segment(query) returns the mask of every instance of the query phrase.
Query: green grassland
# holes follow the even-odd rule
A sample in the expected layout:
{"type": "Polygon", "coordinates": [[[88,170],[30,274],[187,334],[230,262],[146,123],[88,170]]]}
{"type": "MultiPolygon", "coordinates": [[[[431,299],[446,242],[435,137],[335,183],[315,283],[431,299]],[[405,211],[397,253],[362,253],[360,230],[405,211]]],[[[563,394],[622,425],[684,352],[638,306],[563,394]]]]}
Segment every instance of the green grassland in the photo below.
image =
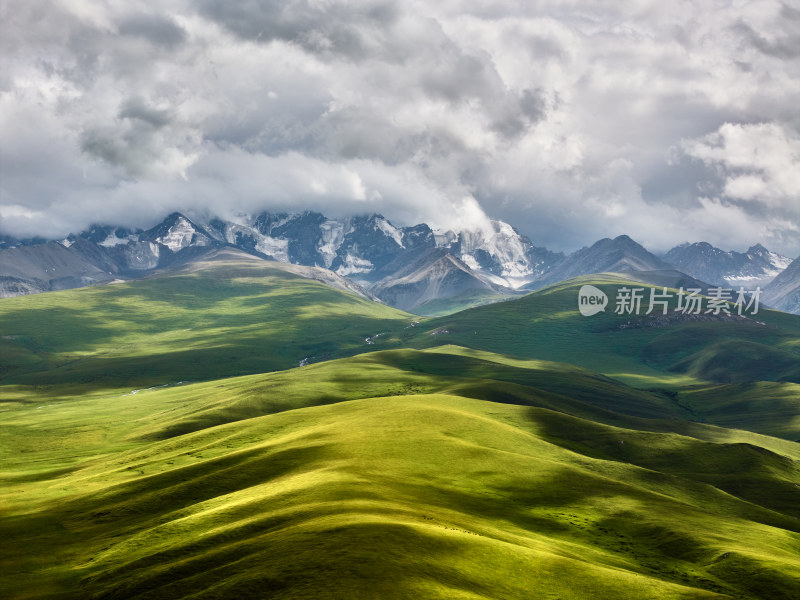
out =
{"type": "Polygon", "coordinates": [[[4,414],[2,536],[26,538],[24,547],[8,547],[1,557],[6,597],[116,597],[437,598],[622,598],[790,598],[800,590],[800,445],[747,432],[673,420],[660,398],[605,379],[606,395],[636,395],[642,404],[630,415],[575,400],[595,390],[598,376],[569,366],[442,348],[431,351],[387,351],[281,372],[154,390],[109,399],[98,395],[42,407],[22,403],[4,414]],[[563,406],[554,391],[566,375],[572,382],[563,406]],[[497,403],[483,397],[495,382],[504,390],[497,403]]]}
{"type": "Polygon", "coordinates": [[[680,387],[696,381],[744,382],[764,379],[800,382],[800,317],[764,309],[752,318],[701,320],[694,317],[674,318],[661,324],[656,316],[644,317],[649,305],[649,291],[652,287],[609,274],[582,277],[558,284],[516,300],[481,306],[450,315],[426,321],[406,343],[418,347],[453,344],[521,357],[551,360],[579,365],[625,381],[633,385],[680,387]],[[624,285],[645,288],[640,317],[614,314],[612,308],[591,317],[584,317],[577,311],[578,289],[582,284],[591,284],[606,292],[612,303],[617,289],[624,285]]]}
{"type": "Polygon", "coordinates": [[[577,312],[577,288],[586,281],[612,292],[623,281],[610,275],[576,280],[521,298],[426,321],[292,275],[265,262],[213,261],[148,281],[0,300],[0,598],[234,598],[693,599],[697,598],[790,599],[800,597],[800,442],[800,388],[795,378],[800,337],[800,318],[766,311],[749,321],[692,321],[624,326],[631,319],[607,313],[584,319],[577,312]]]}
{"type": "Polygon", "coordinates": [[[371,347],[365,340],[380,333],[375,343],[384,343],[419,318],[283,271],[277,263],[223,259],[195,263],[183,273],[141,281],[5,299],[0,304],[0,384],[46,385],[71,383],[99,387],[134,385],[140,387],[291,368],[306,358],[311,362],[363,352],[371,347]]]}

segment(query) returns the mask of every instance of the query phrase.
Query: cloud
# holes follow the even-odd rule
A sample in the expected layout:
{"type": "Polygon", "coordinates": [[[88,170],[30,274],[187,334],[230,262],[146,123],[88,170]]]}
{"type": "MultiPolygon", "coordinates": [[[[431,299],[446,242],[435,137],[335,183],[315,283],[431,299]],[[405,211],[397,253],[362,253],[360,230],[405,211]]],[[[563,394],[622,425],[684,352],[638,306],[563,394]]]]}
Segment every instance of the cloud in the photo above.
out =
{"type": "Polygon", "coordinates": [[[160,3],[31,0],[2,10],[0,41],[0,231],[14,235],[62,235],[99,220],[137,226],[150,226],[172,210],[230,214],[247,211],[317,209],[333,215],[378,211],[401,224],[485,227],[487,216],[508,220],[538,244],[569,251],[605,236],[628,233],[656,250],[699,238],[740,250],[759,241],[791,255],[800,254],[800,215],[797,210],[800,73],[797,44],[800,13],[787,3],[768,0],[712,6],[705,3],[640,1],[627,6],[587,0],[479,3],[451,0],[445,2],[262,0],[236,2],[171,0],[160,3]]]}
{"type": "Polygon", "coordinates": [[[791,131],[775,123],[743,124],[726,123],[715,132],[698,139],[683,142],[682,147],[686,155],[699,160],[716,171],[723,180],[725,194],[728,198],[779,207],[790,207],[800,194],[800,133],[791,131]]]}
{"type": "Polygon", "coordinates": [[[184,42],[187,36],[185,30],[181,27],[171,18],[153,14],[137,13],[120,19],[117,30],[121,36],[141,37],[157,46],[172,48],[184,42]]]}
{"type": "Polygon", "coordinates": [[[753,27],[743,20],[738,21],[732,28],[741,35],[748,44],[765,54],[781,59],[792,59],[800,56],[800,10],[783,3],[772,22],[773,27],[769,33],[756,31],[753,27]]]}
{"type": "Polygon", "coordinates": [[[199,12],[205,17],[218,23],[237,36],[245,40],[263,43],[279,40],[299,45],[310,52],[326,56],[340,56],[356,60],[367,58],[371,53],[385,48],[380,37],[380,31],[389,26],[397,14],[398,8],[394,3],[383,1],[317,3],[304,0],[250,0],[243,2],[221,2],[217,0],[201,0],[198,4],[199,12]]]}
{"type": "Polygon", "coordinates": [[[149,106],[142,98],[135,96],[124,101],[113,124],[102,126],[88,126],[80,133],[80,150],[92,158],[98,159],[113,167],[120,167],[126,177],[162,178],[177,174],[186,179],[186,169],[198,158],[198,153],[184,149],[194,144],[183,144],[180,138],[188,133],[180,124],[174,123],[170,111],[149,106]]]}

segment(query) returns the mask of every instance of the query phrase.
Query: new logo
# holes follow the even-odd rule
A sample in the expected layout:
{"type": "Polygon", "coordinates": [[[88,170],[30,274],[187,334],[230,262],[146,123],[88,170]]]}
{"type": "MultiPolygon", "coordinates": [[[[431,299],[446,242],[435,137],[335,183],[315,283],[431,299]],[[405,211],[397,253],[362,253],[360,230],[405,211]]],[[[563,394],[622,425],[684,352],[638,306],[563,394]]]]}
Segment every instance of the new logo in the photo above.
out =
{"type": "Polygon", "coordinates": [[[608,297],[603,291],[592,285],[584,285],[579,289],[578,301],[580,313],[584,316],[592,316],[600,312],[603,312],[608,304],[608,297]]]}

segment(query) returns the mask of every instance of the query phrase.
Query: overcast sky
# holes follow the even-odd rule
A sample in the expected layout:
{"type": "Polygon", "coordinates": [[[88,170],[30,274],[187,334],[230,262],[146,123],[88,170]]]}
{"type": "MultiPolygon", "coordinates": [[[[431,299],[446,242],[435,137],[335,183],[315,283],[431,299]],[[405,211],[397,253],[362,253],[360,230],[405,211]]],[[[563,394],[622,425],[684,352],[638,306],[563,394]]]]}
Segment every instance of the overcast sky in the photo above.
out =
{"type": "Polygon", "coordinates": [[[400,226],[424,222],[443,228],[481,227],[487,217],[507,220],[538,245],[570,251],[601,238],[626,233],[656,251],[686,241],[708,241],[723,248],[741,250],[756,242],[795,257],[800,253],[800,13],[799,1],[647,0],[470,1],[203,0],[0,0],[0,231],[17,236],[60,236],[98,221],[148,227],[173,210],[229,216],[263,210],[319,210],[331,216],[380,212],[400,226]]]}

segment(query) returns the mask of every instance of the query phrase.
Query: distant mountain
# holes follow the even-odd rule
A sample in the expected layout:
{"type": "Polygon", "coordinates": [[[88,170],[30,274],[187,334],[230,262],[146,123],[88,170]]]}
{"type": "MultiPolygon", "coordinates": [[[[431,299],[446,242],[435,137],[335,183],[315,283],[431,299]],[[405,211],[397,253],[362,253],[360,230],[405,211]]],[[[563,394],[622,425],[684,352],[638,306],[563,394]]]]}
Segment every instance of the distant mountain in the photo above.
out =
{"type": "Polygon", "coordinates": [[[445,248],[472,270],[494,278],[494,282],[505,287],[517,287],[540,276],[563,259],[563,255],[536,246],[506,223],[492,220],[490,231],[434,231],[426,224],[398,228],[379,214],[331,220],[318,213],[305,212],[300,214],[281,214],[263,213],[253,218],[243,217],[234,223],[214,219],[206,227],[216,239],[256,254],[282,261],[328,268],[339,274],[370,285],[396,272],[398,268],[416,260],[432,248],[445,248]]]}
{"type": "Polygon", "coordinates": [[[120,227],[96,225],[78,235],[71,235],[60,241],[39,242],[28,241],[0,250],[0,298],[107,283],[114,280],[140,277],[158,268],[166,268],[173,264],[181,264],[196,254],[198,248],[220,245],[200,227],[176,212],[148,231],[133,231],[120,227]]]}
{"type": "Polygon", "coordinates": [[[46,243],[48,241],[52,241],[42,238],[31,238],[21,239],[0,233],[0,250],[4,249],[17,247],[21,246],[46,243]]]}
{"type": "Polygon", "coordinates": [[[663,258],[674,265],[680,270],[692,276],[714,284],[735,287],[741,286],[750,287],[765,286],[787,267],[791,263],[791,259],[768,250],[760,244],[756,244],[743,253],[732,251],[724,251],[705,242],[691,244],[685,243],[670,250],[663,258]]]}
{"type": "MultiPolygon", "coordinates": [[[[254,267],[275,269],[317,281],[337,290],[348,292],[372,301],[379,301],[378,298],[351,280],[322,267],[314,267],[278,261],[264,261],[259,257],[230,246],[219,247],[215,245],[202,248],[193,248],[194,252],[181,253],[181,257],[186,260],[174,260],[166,271],[166,275],[182,272],[192,272],[227,262],[242,264],[251,263],[254,267]]],[[[163,275],[157,271],[153,275],[163,275]]]]}
{"type": "Polygon", "coordinates": [[[187,262],[204,249],[231,246],[258,257],[309,267],[320,267],[352,280],[354,288],[362,291],[375,285],[386,302],[397,301],[411,309],[414,294],[423,302],[470,290],[484,290],[501,293],[540,276],[563,259],[562,255],[535,246],[506,223],[493,221],[490,231],[434,232],[426,223],[399,229],[379,214],[332,220],[319,213],[279,214],[265,213],[229,221],[213,218],[204,222],[175,212],[150,230],[132,230],[111,225],[97,225],[62,240],[43,243],[32,240],[24,243],[10,238],[3,238],[4,248],[0,249],[0,295],[11,296],[103,283],[119,278],[137,278],[158,269],[165,269],[187,262]],[[401,277],[407,283],[414,279],[415,293],[408,288],[401,294],[396,284],[401,277]]]}
{"type": "Polygon", "coordinates": [[[81,238],[66,246],[57,242],[51,242],[29,245],[22,245],[0,250],[0,297],[8,297],[48,291],[81,287],[92,284],[109,282],[117,276],[119,269],[109,257],[94,244],[81,238]]]}
{"type": "Polygon", "coordinates": [[[708,290],[717,286],[708,283],[692,277],[682,272],[673,269],[671,270],[639,271],[632,271],[618,272],[616,274],[632,281],[648,285],[676,289],[700,289],[702,294],[709,294],[708,290]]]}
{"type": "Polygon", "coordinates": [[[765,303],[774,308],[788,312],[800,314],[800,258],[793,261],[787,268],[774,278],[765,289],[763,298],[765,303]]]}
{"type": "MultiPolygon", "coordinates": [[[[408,311],[434,301],[460,296],[470,301],[481,298],[496,300],[500,295],[536,289],[577,276],[603,272],[669,272],[675,268],[626,236],[601,240],[568,256],[537,246],[507,223],[496,221],[481,229],[458,231],[434,230],[426,224],[398,228],[380,214],[331,219],[317,212],[264,213],[227,220],[218,218],[198,219],[174,212],[148,231],[100,224],[61,240],[0,238],[0,298],[105,283],[118,279],[140,278],[156,270],[175,268],[202,255],[208,249],[232,247],[257,257],[303,266],[321,268],[352,281],[353,289],[408,311]]],[[[772,279],[790,260],[756,245],[745,254],[727,253],[703,243],[675,247],[667,256],[682,272],[665,277],[678,282],[683,274],[713,284],[740,282],[749,286],[772,279]]]]}
{"type": "Polygon", "coordinates": [[[391,306],[405,310],[412,310],[418,306],[436,299],[449,298],[473,291],[500,292],[503,288],[472,269],[444,248],[433,248],[428,250],[390,276],[376,283],[371,289],[376,296],[391,306]]]}
{"type": "Polygon", "coordinates": [[[448,248],[453,255],[457,256],[471,269],[496,276],[496,283],[516,288],[546,275],[549,271],[564,260],[564,255],[532,244],[529,238],[521,235],[510,225],[501,221],[491,221],[492,231],[466,231],[456,234],[452,232],[440,233],[437,237],[437,246],[448,248]]]}
{"type": "Polygon", "coordinates": [[[583,275],[605,272],[648,271],[671,270],[673,267],[650,252],[625,234],[613,239],[605,238],[600,240],[590,247],[579,250],[568,256],[557,264],[546,273],[534,281],[524,286],[524,289],[534,290],[556,282],[583,275]]]}

